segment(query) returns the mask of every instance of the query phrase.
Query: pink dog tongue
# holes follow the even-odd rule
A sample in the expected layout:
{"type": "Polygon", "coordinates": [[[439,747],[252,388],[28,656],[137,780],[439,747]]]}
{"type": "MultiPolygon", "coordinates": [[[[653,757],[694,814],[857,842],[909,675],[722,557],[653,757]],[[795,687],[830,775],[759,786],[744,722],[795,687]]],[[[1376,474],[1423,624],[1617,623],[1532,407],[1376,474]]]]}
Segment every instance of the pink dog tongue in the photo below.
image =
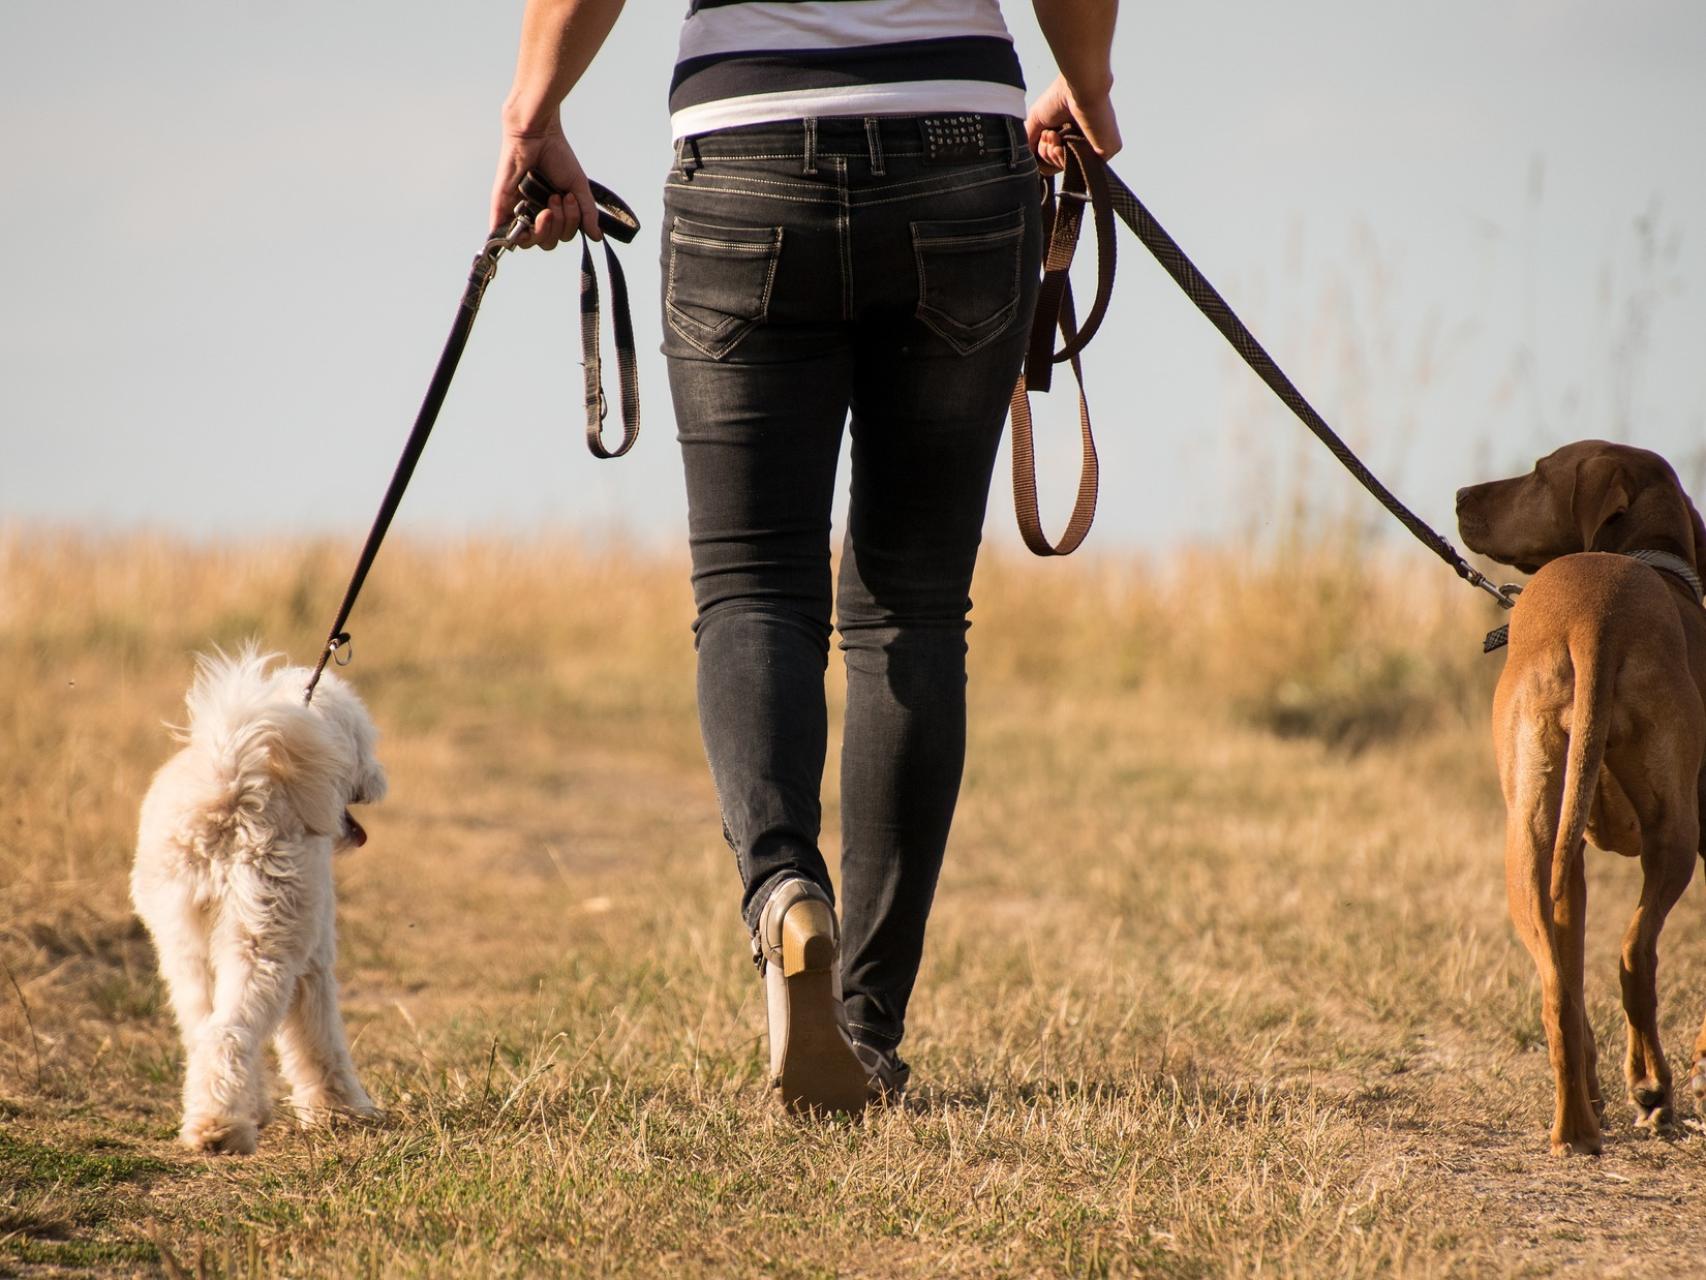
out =
{"type": "Polygon", "coordinates": [[[346,808],[344,818],[349,836],[353,844],[358,847],[366,844],[367,836],[365,830],[346,808]]]}

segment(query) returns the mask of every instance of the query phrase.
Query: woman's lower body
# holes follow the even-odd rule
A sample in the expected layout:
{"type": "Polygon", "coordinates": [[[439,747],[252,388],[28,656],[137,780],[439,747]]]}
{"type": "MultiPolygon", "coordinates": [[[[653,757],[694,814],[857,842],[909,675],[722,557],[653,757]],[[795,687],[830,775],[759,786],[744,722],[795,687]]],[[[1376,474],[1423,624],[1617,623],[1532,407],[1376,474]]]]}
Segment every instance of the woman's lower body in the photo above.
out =
{"type": "Polygon", "coordinates": [[[889,1056],[900,1042],[960,783],[965,749],[965,655],[969,592],[1005,410],[1025,349],[1041,254],[1036,170],[1019,121],[995,116],[803,120],[727,130],[683,142],[665,191],[665,343],[689,500],[701,728],[729,842],[737,856],[746,922],[756,930],[775,886],[802,877],[834,900],[819,842],[827,728],[824,683],[832,619],[846,657],[847,690],[841,773],[841,990],[852,1038],[889,1056]],[[849,420],[853,476],[838,582],[831,584],[830,531],[837,464],[849,420]]]}

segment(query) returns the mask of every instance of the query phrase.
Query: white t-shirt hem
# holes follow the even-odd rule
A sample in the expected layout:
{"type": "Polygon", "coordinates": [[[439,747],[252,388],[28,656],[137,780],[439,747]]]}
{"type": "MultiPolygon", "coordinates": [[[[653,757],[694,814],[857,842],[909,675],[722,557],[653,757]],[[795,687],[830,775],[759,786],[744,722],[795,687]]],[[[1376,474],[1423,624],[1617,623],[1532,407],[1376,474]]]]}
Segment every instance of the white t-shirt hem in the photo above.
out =
{"type": "Polygon", "coordinates": [[[980,81],[942,80],[858,85],[756,94],[723,99],[674,112],[671,117],[672,141],[731,127],[814,117],[951,114],[956,113],[1005,115],[1023,119],[1026,113],[1025,93],[1017,87],[980,81]]]}

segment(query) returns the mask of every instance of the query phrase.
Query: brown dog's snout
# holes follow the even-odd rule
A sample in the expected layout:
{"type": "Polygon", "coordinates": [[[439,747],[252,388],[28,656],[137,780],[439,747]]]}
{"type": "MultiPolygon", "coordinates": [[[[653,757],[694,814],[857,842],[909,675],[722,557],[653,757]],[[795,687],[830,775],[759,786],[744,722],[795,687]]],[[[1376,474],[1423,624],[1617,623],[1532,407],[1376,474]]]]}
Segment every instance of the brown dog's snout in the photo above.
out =
{"type": "MultiPolygon", "coordinates": [[[[1455,493],[1455,514],[1460,534],[1472,543],[1483,533],[1485,522],[1485,504],[1482,485],[1460,487],[1455,493]]],[[[1471,547],[1475,550],[1482,550],[1477,547],[1471,547]]]]}

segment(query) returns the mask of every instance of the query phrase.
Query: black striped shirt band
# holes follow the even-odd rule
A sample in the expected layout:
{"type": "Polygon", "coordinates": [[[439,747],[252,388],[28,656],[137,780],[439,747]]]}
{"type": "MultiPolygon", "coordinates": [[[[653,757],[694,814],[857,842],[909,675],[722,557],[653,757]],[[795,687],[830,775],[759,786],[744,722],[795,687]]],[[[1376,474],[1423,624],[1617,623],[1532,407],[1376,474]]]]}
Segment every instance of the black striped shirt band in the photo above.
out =
{"type": "Polygon", "coordinates": [[[1025,115],[1024,82],[1012,42],[983,36],[953,38],[827,49],[770,50],[717,54],[678,62],[670,93],[672,135],[678,139],[714,129],[812,116],[959,113],[1025,115]]]}

